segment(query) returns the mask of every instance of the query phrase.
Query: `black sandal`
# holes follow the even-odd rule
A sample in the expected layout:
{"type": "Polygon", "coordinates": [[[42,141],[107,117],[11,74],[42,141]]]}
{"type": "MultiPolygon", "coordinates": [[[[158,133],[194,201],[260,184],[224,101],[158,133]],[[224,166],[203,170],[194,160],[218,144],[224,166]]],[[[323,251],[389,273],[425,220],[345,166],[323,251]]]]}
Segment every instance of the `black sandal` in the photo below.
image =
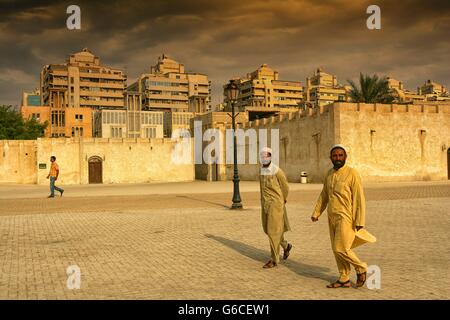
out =
{"type": "Polygon", "coordinates": [[[350,280],[346,281],[347,282],[342,282],[338,280],[337,281],[328,285],[327,284],[327,288],[349,288],[351,287],[351,283],[350,280]]]}

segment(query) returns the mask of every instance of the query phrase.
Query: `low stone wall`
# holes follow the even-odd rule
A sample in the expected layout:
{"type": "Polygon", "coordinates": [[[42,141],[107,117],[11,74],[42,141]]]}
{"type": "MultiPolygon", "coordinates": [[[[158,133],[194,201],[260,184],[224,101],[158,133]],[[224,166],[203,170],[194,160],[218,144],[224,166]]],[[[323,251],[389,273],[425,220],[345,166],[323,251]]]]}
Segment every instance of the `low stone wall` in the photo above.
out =
{"type": "Polygon", "coordinates": [[[52,155],[56,156],[60,171],[60,176],[58,180],[60,184],[89,184],[89,160],[95,157],[101,160],[102,183],[137,183],[191,181],[195,179],[195,169],[193,163],[185,164],[177,164],[172,161],[172,155],[176,143],[170,139],[113,139],[91,138],[63,138],[53,139],[48,138],[31,141],[0,141],[0,183],[29,183],[48,184],[47,176],[50,164],[49,160],[52,155]]]}

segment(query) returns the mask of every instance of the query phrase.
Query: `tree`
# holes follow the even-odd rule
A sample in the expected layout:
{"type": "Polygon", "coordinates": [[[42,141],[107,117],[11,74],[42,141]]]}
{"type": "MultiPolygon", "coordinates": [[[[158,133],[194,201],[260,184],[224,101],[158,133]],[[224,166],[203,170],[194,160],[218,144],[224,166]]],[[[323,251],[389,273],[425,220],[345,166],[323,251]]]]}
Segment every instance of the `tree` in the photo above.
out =
{"type": "Polygon", "coordinates": [[[44,135],[44,131],[48,125],[47,121],[42,124],[38,122],[34,119],[23,119],[20,113],[13,109],[12,106],[6,106],[2,105],[4,106],[0,106],[0,140],[33,140],[44,135]]]}
{"type": "Polygon", "coordinates": [[[349,94],[352,102],[377,103],[392,103],[395,98],[393,90],[389,89],[388,81],[387,77],[379,78],[376,74],[372,76],[368,75],[364,75],[360,72],[359,87],[351,80],[347,80],[351,87],[349,94]]]}

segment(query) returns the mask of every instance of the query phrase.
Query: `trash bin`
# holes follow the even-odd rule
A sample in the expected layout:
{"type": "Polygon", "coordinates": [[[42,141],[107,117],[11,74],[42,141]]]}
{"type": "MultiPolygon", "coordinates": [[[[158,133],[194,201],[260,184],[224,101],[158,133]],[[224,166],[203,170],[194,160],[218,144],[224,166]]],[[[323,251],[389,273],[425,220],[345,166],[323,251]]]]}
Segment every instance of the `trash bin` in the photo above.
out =
{"type": "Polygon", "coordinates": [[[300,183],[305,184],[307,183],[307,172],[302,171],[300,175],[300,183]]]}

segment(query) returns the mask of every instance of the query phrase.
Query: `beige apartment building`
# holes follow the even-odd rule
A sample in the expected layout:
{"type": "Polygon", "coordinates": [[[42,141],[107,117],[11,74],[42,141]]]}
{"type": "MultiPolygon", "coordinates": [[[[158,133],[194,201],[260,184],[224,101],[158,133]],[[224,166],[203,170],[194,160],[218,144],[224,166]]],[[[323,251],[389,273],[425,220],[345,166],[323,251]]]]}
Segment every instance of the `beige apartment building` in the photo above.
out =
{"type": "MultiPolygon", "coordinates": [[[[248,111],[250,119],[276,114],[283,112],[293,112],[297,110],[299,105],[303,98],[303,88],[300,82],[281,80],[279,78],[279,73],[271,68],[267,64],[263,64],[260,68],[246,75],[245,77],[232,79],[235,80],[239,88],[239,94],[235,106],[236,110],[241,111],[248,111]]],[[[231,111],[231,106],[227,97],[227,85],[224,85],[224,111],[231,111]]]]}
{"type": "Polygon", "coordinates": [[[410,91],[410,90],[405,89],[403,83],[400,81],[390,77],[387,77],[388,83],[389,88],[393,91],[394,96],[396,96],[396,102],[404,102],[411,103],[425,101],[426,97],[424,95],[410,91]]]}
{"type": "Polygon", "coordinates": [[[88,108],[92,110],[120,108],[124,108],[124,91],[126,87],[126,75],[120,70],[105,66],[101,64],[100,60],[86,48],[81,51],[70,55],[66,62],[62,64],[50,64],[43,67],[40,77],[41,97],[41,105],[50,105],[50,89],[60,89],[64,91],[65,99],[69,108],[88,108]]]}
{"type": "Polygon", "coordinates": [[[427,101],[431,101],[450,102],[450,95],[447,89],[442,85],[438,83],[434,82],[430,80],[427,80],[424,85],[418,88],[419,93],[425,96],[427,101]]]}
{"type": "Polygon", "coordinates": [[[412,92],[404,88],[403,83],[395,79],[388,77],[388,82],[389,86],[394,92],[397,97],[396,102],[407,103],[420,103],[425,101],[450,102],[450,97],[449,93],[446,88],[442,85],[438,83],[428,80],[425,83],[425,84],[417,88],[417,92],[412,92]]]}
{"type": "Polygon", "coordinates": [[[135,92],[125,92],[125,99],[126,109],[119,110],[105,109],[95,111],[93,117],[94,137],[105,138],[164,138],[164,113],[153,111],[142,111],[142,95],[135,92]]]}
{"type": "Polygon", "coordinates": [[[143,110],[171,112],[189,112],[202,113],[210,110],[211,93],[210,82],[207,76],[203,74],[185,72],[185,66],[163,54],[159,57],[156,65],[151,67],[149,73],[144,73],[133,83],[128,88],[129,91],[134,91],[142,94],[142,104],[143,110]]]}
{"type": "Polygon", "coordinates": [[[164,137],[171,138],[173,133],[178,129],[184,129],[188,131],[190,130],[191,119],[196,115],[192,112],[164,112],[164,137]]]}
{"type": "Polygon", "coordinates": [[[348,101],[348,92],[351,88],[348,86],[339,85],[337,81],[337,76],[329,74],[325,72],[320,68],[318,68],[312,77],[307,77],[306,80],[305,95],[304,100],[306,104],[313,106],[322,106],[330,104],[339,101],[348,101]]]}

